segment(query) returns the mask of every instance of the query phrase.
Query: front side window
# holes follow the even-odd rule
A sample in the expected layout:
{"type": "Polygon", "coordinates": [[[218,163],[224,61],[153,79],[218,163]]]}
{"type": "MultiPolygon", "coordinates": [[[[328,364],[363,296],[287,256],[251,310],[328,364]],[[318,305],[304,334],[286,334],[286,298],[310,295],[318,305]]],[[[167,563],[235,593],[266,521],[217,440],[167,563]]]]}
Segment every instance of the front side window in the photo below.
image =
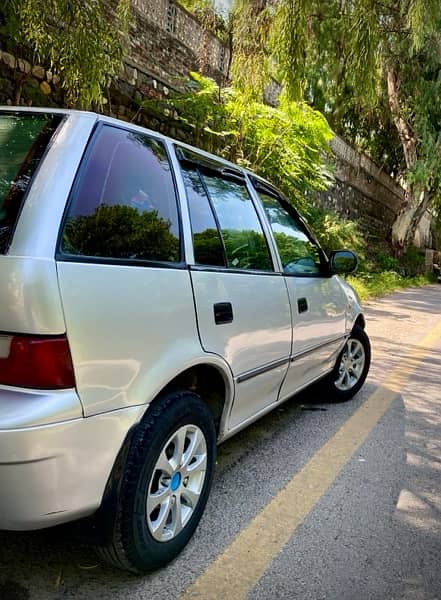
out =
{"type": "Polygon", "coordinates": [[[11,235],[14,228],[27,190],[31,180],[52,137],[62,118],[60,115],[54,115],[43,113],[33,113],[19,112],[17,113],[0,113],[0,253],[5,252],[10,241],[11,235]]]}
{"type": "Polygon", "coordinates": [[[320,252],[318,246],[310,239],[301,226],[296,220],[283,206],[276,198],[271,195],[258,190],[258,193],[261,200],[272,230],[277,245],[283,268],[284,273],[302,276],[317,276],[322,273],[320,252]]]}
{"type": "Polygon", "coordinates": [[[179,222],[176,195],[169,162],[163,145],[147,135],[110,126],[103,126],[98,131],[74,189],[62,232],[61,249],[64,254],[103,258],[174,262],[180,262],[180,245],[179,222]]]}
{"type": "Polygon", "coordinates": [[[220,176],[203,173],[202,178],[207,190],[218,221],[224,245],[227,264],[228,268],[267,271],[273,271],[273,265],[262,227],[251,199],[244,184],[227,179],[220,176]]]}

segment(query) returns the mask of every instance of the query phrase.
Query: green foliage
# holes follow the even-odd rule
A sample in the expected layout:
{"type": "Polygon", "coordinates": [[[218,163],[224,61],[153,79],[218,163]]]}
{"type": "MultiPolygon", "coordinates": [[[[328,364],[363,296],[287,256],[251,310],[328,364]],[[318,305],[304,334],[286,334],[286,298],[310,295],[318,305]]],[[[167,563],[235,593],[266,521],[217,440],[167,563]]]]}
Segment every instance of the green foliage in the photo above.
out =
{"type": "Polygon", "coordinates": [[[413,275],[417,273],[421,273],[424,269],[425,263],[425,253],[419,249],[414,247],[408,247],[404,253],[402,258],[402,262],[404,269],[405,273],[409,275],[413,275]]]}
{"type": "Polygon", "coordinates": [[[380,251],[376,252],[373,258],[374,265],[376,266],[378,271],[393,271],[398,272],[400,269],[400,264],[399,260],[383,250],[378,250],[380,251]]]}
{"type": "Polygon", "coordinates": [[[186,10],[192,14],[198,19],[202,26],[224,40],[227,38],[228,30],[228,25],[224,17],[213,2],[209,0],[179,0],[179,4],[183,6],[186,10]]]}
{"type": "MultiPolygon", "coordinates": [[[[341,219],[336,214],[315,206],[311,199],[311,192],[325,190],[332,182],[332,176],[327,159],[329,152],[328,142],[332,134],[323,116],[303,103],[297,103],[282,99],[280,107],[275,108],[244,98],[239,90],[231,88],[220,90],[214,81],[193,73],[191,83],[193,91],[166,101],[147,101],[142,105],[145,109],[156,114],[175,113],[175,117],[192,131],[195,144],[206,150],[220,155],[251,169],[266,178],[279,188],[296,207],[301,209],[326,252],[341,248],[349,248],[357,253],[362,264],[365,259],[365,242],[355,222],[341,219]]],[[[213,238],[205,240],[207,244],[212,243],[213,238]]]]}
{"type": "Polygon", "coordinates": [[[176,118],[192,130],[193,140],[196,145],[251,169],[269,180],[286,194],[289,200],[299,207],[304,207],[306,203],[305,194],[309,191],[325,190],[332,182],[332,174],[324,158],[330,154],[329,143],[332,133],[324,117],[304,103],[297,103],[283,100],[277,109],[245,97],[235,88],[219,89],[214,81],[192,73],[192,92],[167,100],[148,100],[141,105],[151,113],[163,114],[164,110],[175,114],[176,118]]]}
{"type": "Polygon", "coordinates": [[[253,100],[262,101],[265,87],[273,70],[271,55],[268,50],[267,43],[272,27],[274,16],[274,8],[264,0],[253,1],[245,0],[236,0],[233,7],[232,16],[232,42],[233,56],[231,72],[234,85],[248,98],[253,100]]]}
{"type": "Polygon", "coordinates": [[[335,212],[327,211],[320,207],[314,205],[310,205],[307,210],[308,222],[326,253],[330,252],[337,249],[349,249],[355,252],[358,256],[360,265],[363,266],[366,259],[366,243],[355,221],[345,220],[341,219],[335,212]]]}
{"type": "Polygon", "coordinates": [[[179,0],[179,4],[183,6],[187,10],[193,14],[197,15],[199,11],[203,11],[211,9],[213,5],[209,0],[179,0]]]}
{"type": "MultiPolygon", "coordinates": [[[[274,71],[290,98],[305,99],[325,114],[334,130],[350,142],[364,149],[380,165],[399,181],[407,182],[406,208],[412,217],[404,232],[394,228],[394,234],[404,246],[410,241],[427,202],[441,206],[441,20],[441,3],[437,0],[355,0],[350,2],[313,0],[276,0],[270,3],[263,0],[240,0],[242,8],[237,13],[234,37],[238,46],[248,50],[244,54],[243,69],[237,64],[241,89],[254,88],[253,53],[258,65],[275,61],[274,71]],[[250,24],[249,16],[253,10],[255,23],[261,15],[274,14],[263,36],[257,37],[250,24]]],[[[261,68],[257,71],[267,76],[268,70],[261,68]]]]}
{"type": "Polygon", "coordinates": [[[405,277],[400,275],[394,271],[385,271],[378,273],[357,275],[355,276],[351,275],[347,277],[348,283],[355,289],[362,302],[377,297],[383,296],[397,290],[413,286],[423,286],[432,282],[429,277],[421,275],[412,277],[405,277]]]}
{"type": "Polygon", "coordinates": [[[307,15],[310,3],[300,0],[287,0],[276,4],[276,12],[272,30],[269,32],[270,44],[279,66],[279,74],[289,97],[298,100],[302,99],[306,83],[306,59],[305,51],[308,45],[308,28],[307,15]]]}
{"type": "Polygon", "coordinates": [[[29,50],[33,53],[34,61],[47,66],[56,75],[60,77],[61,83],[66,92],[67,105],[83,108],[89,108],[94,104],[100,105],[104,91],[120,70],[130,22],[130,0],[121,0],[117,2],[114,16],[105,15],[102,0],[5,0],[2,10],[5,16],[4,35],[16,46],[17,52],[29,50]]]}

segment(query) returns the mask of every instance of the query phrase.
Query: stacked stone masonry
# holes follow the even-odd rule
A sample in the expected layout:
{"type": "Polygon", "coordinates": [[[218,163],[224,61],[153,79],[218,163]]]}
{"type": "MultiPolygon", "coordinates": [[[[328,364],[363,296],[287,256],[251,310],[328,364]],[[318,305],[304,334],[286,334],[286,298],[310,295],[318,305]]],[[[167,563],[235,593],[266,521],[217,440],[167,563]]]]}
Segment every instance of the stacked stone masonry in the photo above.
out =
{"type": "Polygon", "coordinates": [[[336,157],[336,163],[335,184],[331,189],[318,195],[320,204],[347,219],[356,220],[361,228],[365,232],[372,238],[376,237],[385,239],[390,232],[392,225],[404,199],[404,191],[370,159],[365,155],[356,151],[343,140],[337,136],[331,142],[332,149],[336,157]]]}
{"type": "Polygon", "coordinates": [[[216,36],[205,30],[195,18],[182,7],[171,0],[132,0],[136,20],[135,29],[132,35],[130,58],[145,68],[147,66],[151,73],[163,79],[168,80],[186,76],[190,70],[197,70],[201,60],[201,54],[204,53],[204,62],[208,71],[218,80],[226,78],[229,58],[229,50],[216,36]]]}
{"type": "MultiPolygon", "coordinates": [[[[404,189],[376,165],[371,159],[361,152],[357,152],[342,139],[337,136],[331,141],[331,146],[336,158],[335,184],[331,189],[321,193],[318,198],[319,203],[326,208],[334,210],[337,214],[345,218],[357,221],[361,229],[372,239],[387,239],[390,235],[391,229],[395,219],[404,201],[404,189]]],[[[430,213],[426,212],[421,221],[415,237],[415,243],[420,247],[430,247],[432,243],[431,225],[432,217],[430,213]]]]}

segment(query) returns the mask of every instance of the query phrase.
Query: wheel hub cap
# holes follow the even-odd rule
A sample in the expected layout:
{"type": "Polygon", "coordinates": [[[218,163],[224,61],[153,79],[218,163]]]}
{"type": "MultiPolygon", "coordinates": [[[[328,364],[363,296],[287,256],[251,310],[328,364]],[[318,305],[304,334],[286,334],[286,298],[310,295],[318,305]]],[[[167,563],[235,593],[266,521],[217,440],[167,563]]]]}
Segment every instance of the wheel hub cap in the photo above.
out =
{"type": "Polygon", "coordinates": [[[179,472],[176,472],[173,476],[170,482],[170,488],[172,491],[176,491],[178,488],[181,482],[181,476],[179,472]]]}
{"type": "Polygon", "coordinates": [[[341,391],[347,391],[356,386],[362,375],[366,359],[364,349],[360,341],[354,338],[350,338],[347,343],[345,351],[341,359],[337,378],[334,385],[341,391]]]}

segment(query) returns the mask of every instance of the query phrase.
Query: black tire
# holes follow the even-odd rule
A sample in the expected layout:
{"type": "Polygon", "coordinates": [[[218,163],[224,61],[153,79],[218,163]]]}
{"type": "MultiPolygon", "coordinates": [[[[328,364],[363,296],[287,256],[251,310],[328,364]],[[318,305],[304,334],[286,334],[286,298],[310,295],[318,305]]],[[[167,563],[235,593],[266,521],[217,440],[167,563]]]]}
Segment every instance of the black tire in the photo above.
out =
{"type": "Polygon", "coordinates": [[[371,350],[369,338],[363,328],[358,325],[355,325],[344,348],[338,358],[335,366],[332,372],[324,379],[320,383],[322,393],[326,394],[326,399],[336,402],[342,402],[350,400],[363,386],[369,370],[371,358],[371,350]],[[347,389],[342,389],[338,382],[341,375],[340,369],[343,361],[347,358],[347,351],[351,344],[353,339],[355,344],[360,343],[364,356],[364,362],[356,381],[347,389]]]}
{"type": "MultiPolygon", "coordinates": [[[[135,573],[144,573],[160,567],[172,560],[184,547],[192,536],[202,516],[209,494],[212,481],[216,450],[216,434],[211,411],[198,395],[188,392],[173,392],[166,395],[147,412],[146,416],[134,433],[120,481],[119,490],[110,521],[110,531],[105,538],[106,542],[97,548],[99,556],[112,565],[135,573]],[[193,428],[196,433],[201,432],[206,444],[206,461],[206,466],[202,467],[200,478],[201,490],[190,516],[180,532],[163,541],[154,538],[152,524],[152,514],[147,514],[147,498],[153,498],[152,490],[154,486],[163,486],[162,480],[165,472],[160,470],[157,463],[160,456],[170,452],[174,453],[176,448],[174,435],[181,431],[185,437],[185,445],[191,443],[186,434],[191,435],[193,428]]],[[[187,512],[185,493],[185,479],[179,474],[176,494],[172,476],[167,491],[170,497],[170,501],[179,504],[179,515],[181,505],[187,512]]],[[[173,510],[167,508],[169,515],[166,520],[173,519],[173,510]]],[[[168,531],[165,525],[161,530],[164,536],[168,531]]]]}

